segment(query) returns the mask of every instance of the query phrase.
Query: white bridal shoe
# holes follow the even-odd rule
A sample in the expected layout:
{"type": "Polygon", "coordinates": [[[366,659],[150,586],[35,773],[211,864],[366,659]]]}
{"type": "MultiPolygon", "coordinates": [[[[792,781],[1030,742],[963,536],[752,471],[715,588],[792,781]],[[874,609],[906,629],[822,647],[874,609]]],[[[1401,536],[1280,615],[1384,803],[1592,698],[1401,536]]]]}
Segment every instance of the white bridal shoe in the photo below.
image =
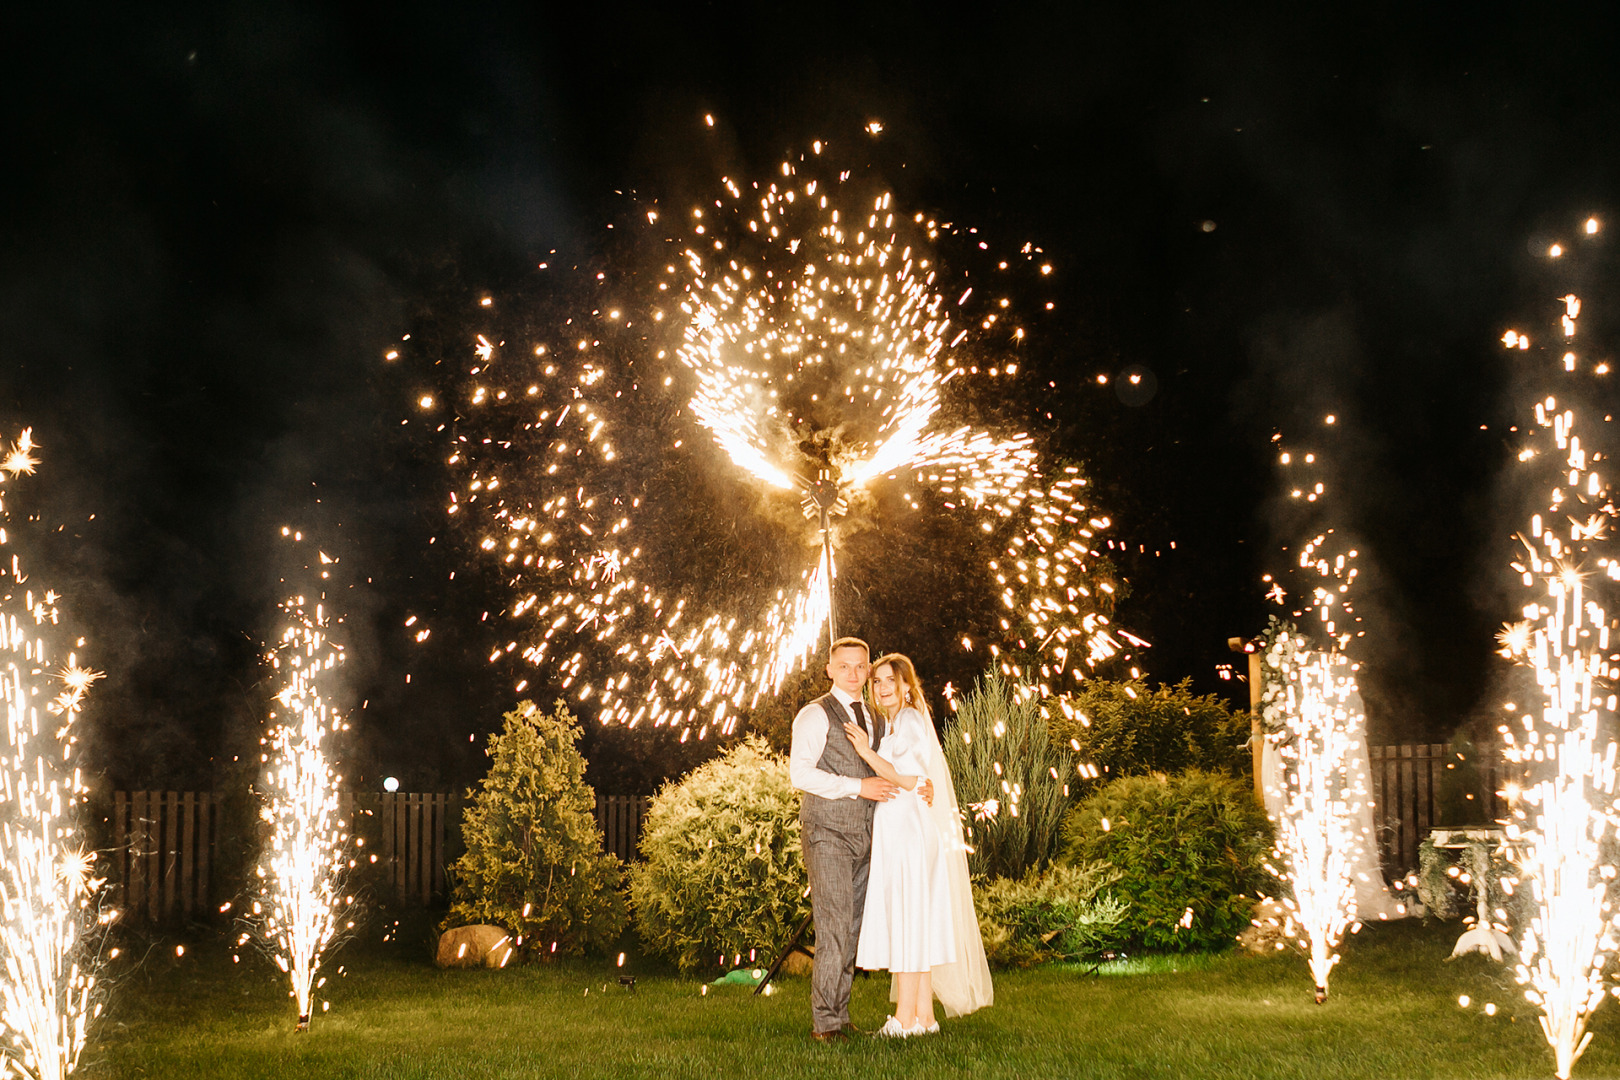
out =
{"type": "Polygon", "coordinates": [[[897,1018],[893,1016],[889,1016],[882,1027],[878,1030],[877,1035],[881,1037],[892,1038],[902,1038],[907,1037],[914,1032],[902,1028],[897,1018]]]}
{"type": "Polygon", "coordinates": [[[917,1024],[904,1032],[906,1037],[917,1036],[928,1034],[937,1034],[940,1030],[939,1022],[935,1021],[927,1025],[919,1018],[917,1024]]]}

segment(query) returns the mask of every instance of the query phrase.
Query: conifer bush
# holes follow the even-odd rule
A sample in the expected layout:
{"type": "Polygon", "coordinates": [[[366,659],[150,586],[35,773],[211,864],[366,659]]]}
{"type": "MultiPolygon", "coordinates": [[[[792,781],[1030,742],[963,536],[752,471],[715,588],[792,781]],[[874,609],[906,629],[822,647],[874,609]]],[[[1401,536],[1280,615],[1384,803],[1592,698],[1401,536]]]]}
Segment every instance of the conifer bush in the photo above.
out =
{"type": "Polygon", "coordinates": [[[1023,688],[994,673],[977,680],[974,689],[956,701],[955,721],[941,737],[942,749],[953,779],[970,846],[969,863],[974,876],[1019,878],[1048,864],[1057,847],[1064,815],[1070,803],[1065,770],[1072,769],[1070,755],[1053,747],[1039,703],[1023,688]]]}
{"type": "Polygon", "coordinates": [[[503,731],[490,737],[487,753],[491,760],[489,773],[469,795],[462,822],[465,852],[452,866],[452,904],[444,927],[488,923],[510,931],[520,955],[575,955],[610,945],[623,934],[627,921],[622,862],[604,849],[602,833],[595,819],[595,793],[584,780],[585,761],[577,747],[580,725],[560,700],[548,715],[526,700],[504,715],[503,731]]]}
{"type": "Polygon", "coordinates": [[[757,950],[759,961],[781,949],[810,909],[802,853],[798,792],[790,784],[787,760],[771,751],[763,740],[750,736],[720,757],[703,764],[656,795],[644,823],[639,850],[644,859],[630,870],[630,892],[639,935],[648,950],[690,971],[757,950]]]}
{"type": "Polygon", "coordinates": [[[1220,774],[1191,770],[1181,774],[1128,777],[1110,782],[1082,800],[1065,821],[1062,859],[1077,866],[1101,862],[1121,872],[1111,890],[1129,906],[1121,928],[1128,943],[1153,951],[1182,952],[1226,949],[1249,924],[1257,894],[1270,880],[1264,864],[1273,842],[1273,829],[1247,783],[1220,774]]]}

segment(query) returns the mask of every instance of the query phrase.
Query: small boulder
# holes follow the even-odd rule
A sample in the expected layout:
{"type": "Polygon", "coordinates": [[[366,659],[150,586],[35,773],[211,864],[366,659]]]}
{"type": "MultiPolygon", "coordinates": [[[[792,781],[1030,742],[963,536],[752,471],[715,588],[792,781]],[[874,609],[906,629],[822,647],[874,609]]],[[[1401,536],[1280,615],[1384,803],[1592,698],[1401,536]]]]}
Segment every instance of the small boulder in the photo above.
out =
{"type": "Polygon", "coordinates": [[[794,948],[784,959],[778,973],[783,976],[802,977],[807,977],[813,972],[813,954],[805,948],[794,948]]]}
{"type": "Polygon", "coordinates": [[[503,968],[510,961],[515,950],[508,932],[498,926],[479,924],[452,928],[441,934],[438,940],[435,963],[442,968],[456,968],[477,967],[503,968]]]}

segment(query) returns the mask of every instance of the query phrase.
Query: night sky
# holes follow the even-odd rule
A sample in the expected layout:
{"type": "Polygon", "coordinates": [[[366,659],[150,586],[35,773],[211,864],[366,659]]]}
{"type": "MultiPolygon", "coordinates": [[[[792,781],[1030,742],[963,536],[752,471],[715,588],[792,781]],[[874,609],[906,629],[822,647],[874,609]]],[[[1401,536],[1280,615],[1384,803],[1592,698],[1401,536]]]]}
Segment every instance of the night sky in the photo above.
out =
{"type": "Polygon", "coordinates": [[[716,5],[399,5],[344,17],[333,4],[63,5],[2,14],[6,88],[0,279],[0,433],[33,426],[44,466],[10,491],[8,510],[37,517],[14,540],[90,641],[83,658],[106,673],[87,712],[86,759],[116,787],[204,787],[228,781],[257,738],[271,684],[258,663],[288,572],[317,546],[341,558],[332,588],[346,614],[354,717],[346,770],[367,787],[390,772],[420,791],[473,780],[512,686],[484,662],[497,632],[479,618],[506,598],[476,572],[445,588],[459,557],[444,537],[447,477],[439,447],[409,423],[416,386],[382,354],[422,324],[475,326],[477,296],[547,303],[539,261],[589,261],[632,191],[677,206],[711,188],[722,171],[757,177],[819,137],[878,160],[900,203],[976,226],[1005,243],[1038,242],[1054,262],[1057,314],[1027,346],[1026,375],[1058,384],[1051,412],[1028,423],[1092,474],[1134,556],[1118,557],[1133,589],[1118,618],[1151,641],[1147,675],[1247,699],[1247,688],[1217,679],[1228,639],[1264,628],[1261,574],[1282,558],[1272,434],[1323,450],[1342,528],[1362,541],[1367,691],[1375,740],[1438,739],[1480,713],[1498,672],[1490,636],[1511,615],[1509,433],[1526,408],[1501,331],[1556,321],[1555,297],[1581,290],[1601,349],[1615,277],[1602,234],[1553,268],[1544,251],[1615,207],[1620,116],[1611,20],[1567,5],[1500,16],[1405,10],[1398,17],[1204,5],[991,4],[959,19],[922,4],[726,9],[716,5]],[[1156,397],[1131,406],[1095,380],[1137,364],[1157,377],[1156,397]],[[416,646],[402,622],[414,612],[433,618],[433,643],[416,646]],[[303,548],[281,540],[283,524],[312,536],[303,548]]]}

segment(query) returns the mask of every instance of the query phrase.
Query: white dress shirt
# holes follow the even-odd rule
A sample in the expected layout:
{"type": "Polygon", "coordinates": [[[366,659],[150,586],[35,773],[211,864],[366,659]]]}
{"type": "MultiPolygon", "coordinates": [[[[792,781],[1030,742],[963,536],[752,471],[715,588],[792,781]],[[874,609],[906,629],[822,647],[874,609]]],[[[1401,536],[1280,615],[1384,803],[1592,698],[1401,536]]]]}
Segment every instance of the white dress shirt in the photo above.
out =
{"type": "MultiPolygon", "coordinates": [[[[789,759],[791,784],[795,789],[830,800],[859,798],[862,779],[828,772],[819,768],[818,764],[825,750],[829,731],[827,712],[820,704],[812,703],[802,708],[793,721],[789,759]]],[[[830,693],[855,717],[855,698],[835,686],[830,693]]],[[[866,706],[863,702],[862,709],[867,715],[868,739],[870,740],[873,721],[866,706]]]]}

